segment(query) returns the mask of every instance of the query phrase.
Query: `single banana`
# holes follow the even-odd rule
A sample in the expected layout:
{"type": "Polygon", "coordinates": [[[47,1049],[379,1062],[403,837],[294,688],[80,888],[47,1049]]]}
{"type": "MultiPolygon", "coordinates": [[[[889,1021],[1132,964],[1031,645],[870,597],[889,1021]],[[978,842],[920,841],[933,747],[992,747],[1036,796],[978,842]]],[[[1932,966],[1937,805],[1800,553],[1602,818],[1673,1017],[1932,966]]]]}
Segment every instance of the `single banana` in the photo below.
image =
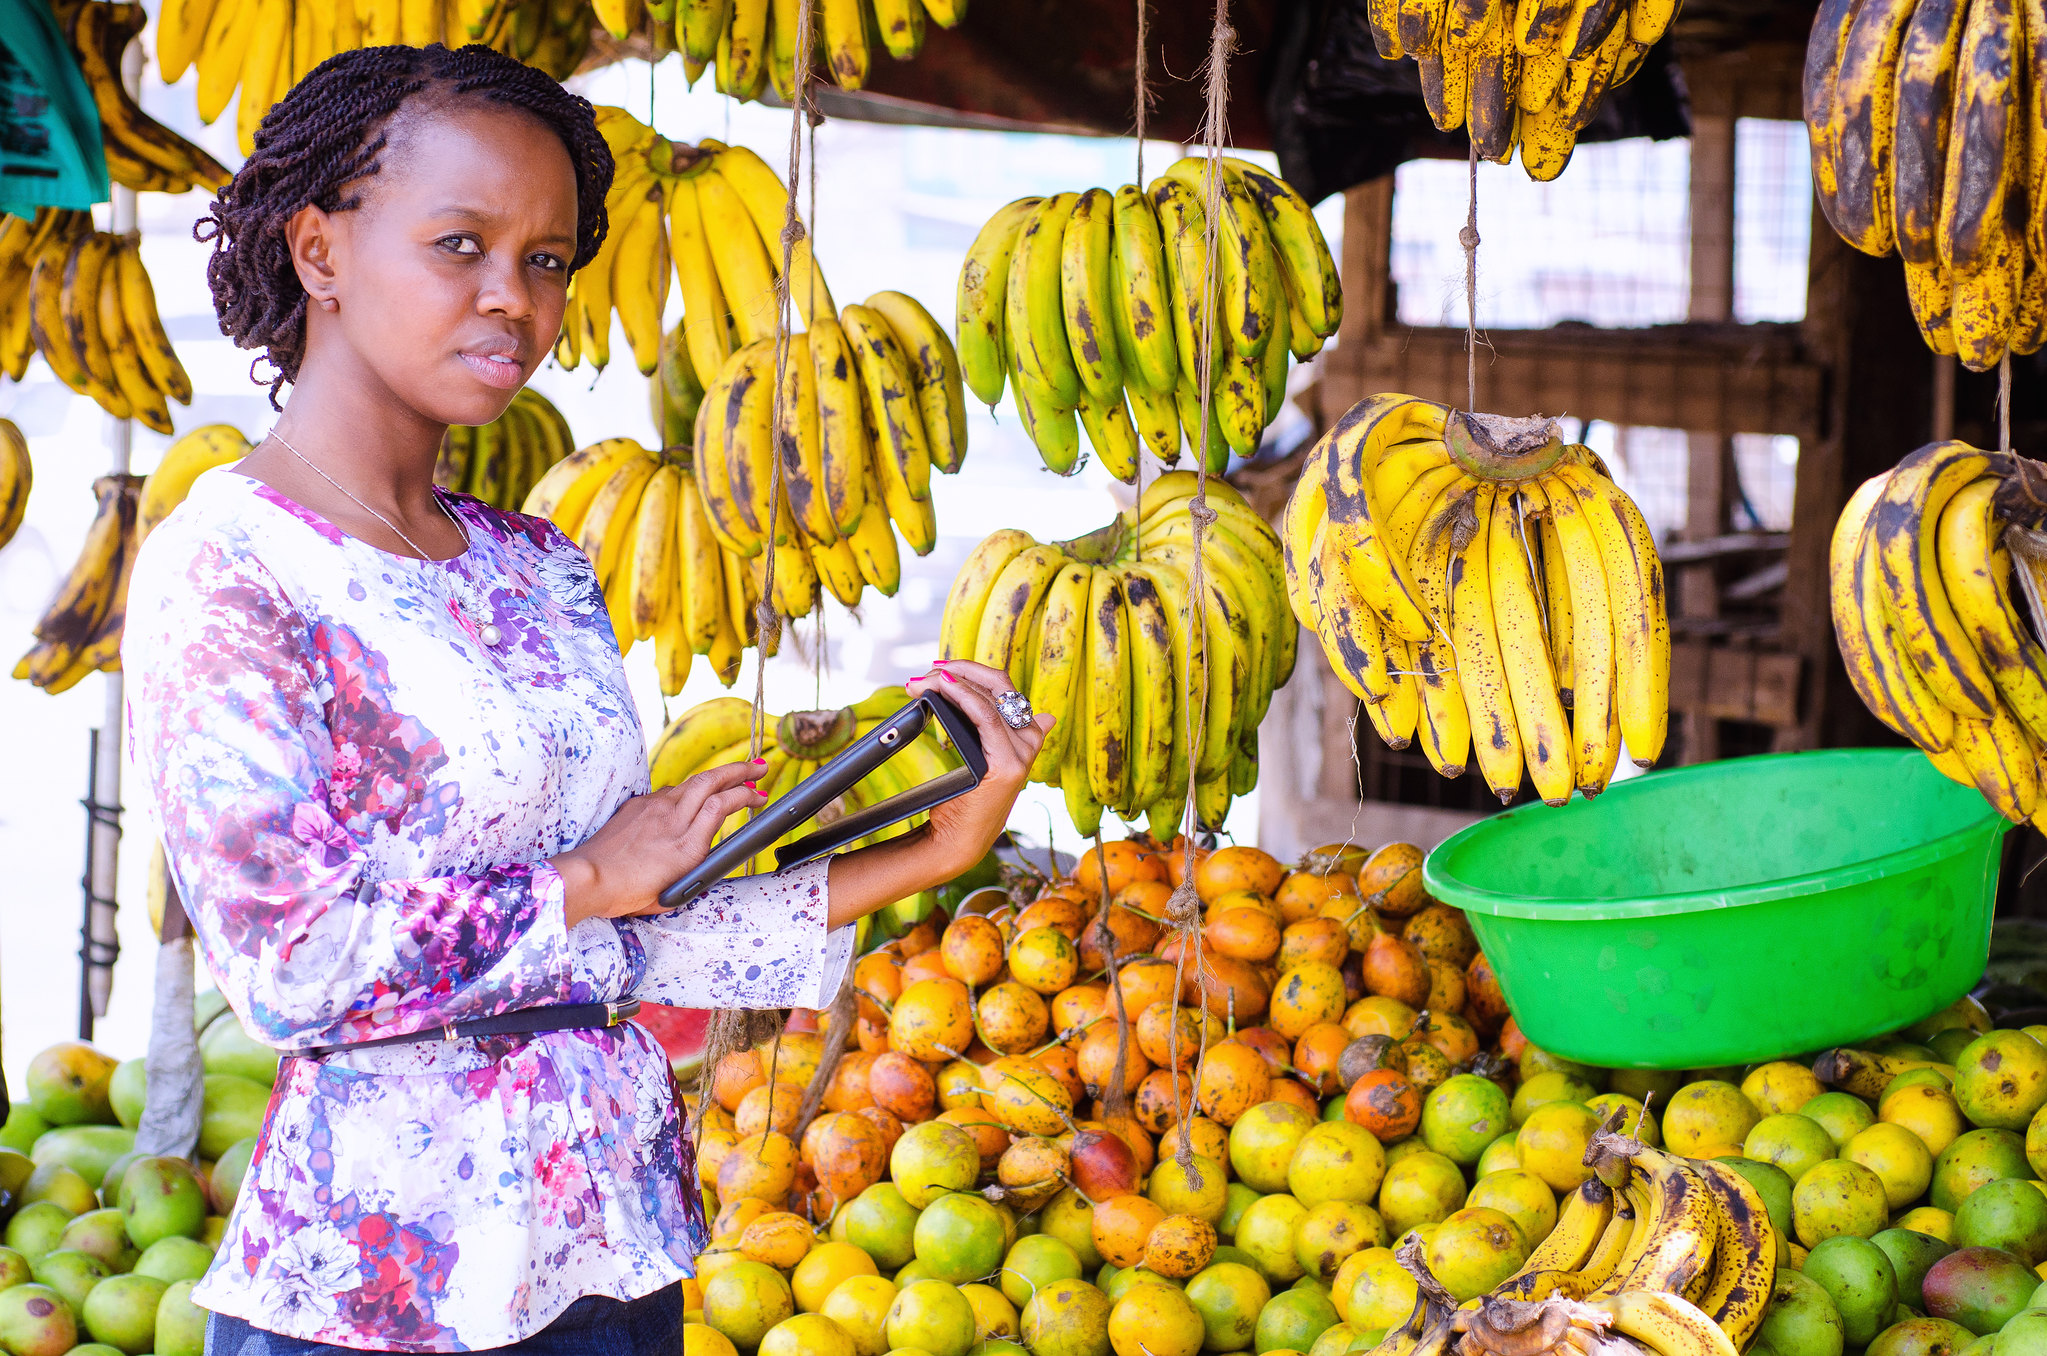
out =
{"type": "Polygon", "coordinates": [[[1982,720],[1958,714],[1950,747],[1966,769],[1976,787],[1999,813],[2014,823],[2025,822],[2039,806],[2038,754],[2008,707],[2000,702],[1992,719],[1982,720]]]}
{"type": "Polygon", "coordinates": [[[657,738],[649,759],[651,785],[656,789],[676,785],[689,776],[714,765],[712,755],[748,740],[753,727],[751,703],[735,697],[716,697],[687,709],[668,724],[657,738]]]}
{"type": "Polygon", "coordinates": [[[1589,1303],[1606,1314],[1614,1330],[1641,1343],[1658,1356],[1737,1356],[1737,1349],[1718,1325],[1681,1295],[1653,1289],[1632,1289],[1589,1303]]]}
{"type": "Polygon", "coordinates": [[[695,475],[686,469],[678,486],[677,547],[682,622],[685,640],[694,654],[709,654],[725,617],[725,590],[722,565],[723,554],[711,530],[695,475]]]}
{"type": "Polygon", "coordinates": [[[858,560],[861,574],[866,583],[886,597],[893,597],[901,580],[899,553],[887,513],[878,504],[874,510],[863,515],[855,530],[848,538],[858,560]]]}
{"type": "Polygon", "coordinates": [[[846,332],[837,319],[822,315],[808,332],[818,408],[824,495],[831,519],[840,536],[851,536],[876,494],[869,484],[869,469],[873,455],[861,388],[861,374],[846,332]]]}
{"type": "Polygon", "coordinates": [[[1021,227],[1010,264],[1005,300],[1004,325],[1019,368],[1049,391],[1060,409],[1077,408],[1083,387],[1067,337],[1062,298],[1062,260],[1065,229],[1080,196],[1071,192],[1055,194],[1035,206],[1021,227]]]}
{"type": "Polygon", "coordinates": [[[2002,702],[2036,738],[2047,740],[2047,657],[2011,603],[2006,580],[2010,566],[1997,544],[2002,529],[1992,504],[2000,479],[1987,475],[1965,486],[1948,501],[1937,522],[1937,553],[1942,584],[1959,621],[1991,675],[2002,702]]]}
{"type": "Polygon", "coordinates": [[[1539,487],[1534,484],[1496,492],[1486,556],[1494,615],[1493,629],[1504,660],[1504,672],[1527,769],[1539,795],[1551,806],[1567,803],[1576,781],[1570,724],[1564,713],[1548,652],[1546,622],[1536,591],[1532,539],[1526,515],[1547,508],[1539,487]]]}
{"type": "Polygon", "coordinates": [[[1167,394],[1178,384],[1182,370],[1172,320],[1174,303],[1171,277],[1163,246],[1157,214],[1142,188],[1125,184],[1116,191],[1113,204],[1116,284],[1112,288],[1111,304],[1121,324],[1126,325],[1128,341],[1120,355],[1126,382],[1154,396],[1167,394]]]}
{"type": "Polygon", "coordinates": [[[839,536],[825,489],[826,478],[813,362],[807,332],[788,336],[785,378],[775,435],[784,492],[795,524],[809,543],[822,546],[838,541],[839,536]]]}
{"type": "MultiPolygon", "coordinates": [[[[774,264],[740,194],[715,165],[694,179],[704,235],[714,266],[720,291],[731,314],[742,346],[773,339],[776,330],[778,302],[774,264]]],[[[764,9],[768,0],[740,0],[741,5],[757,1],[764,9]]]]}
{"type": "MultiPolygon", "coordinates": [[[[629,604],[633,632],[638,639],[654,639],[677,604],[677,519],[682,471],[675,465],[662,465],[647,483],[634,517],[632,554],[633,574],[629,582],[629,604]]],[[[681,653],[691,653],[685,642],[681,653]]]]}
{"type": "Polygon", "coordinates": [[[811,544],[808,549],[816,573],[825,586],[842,606],[850,608],[858,605],[864,593],[865,582],[860,572],[859,561],[849,540],[836,536],[828,545],[811,544]]]}
{"type": "Polygon", "coordinates": [[[921,0],[872,0],[877,28],[884,46],[891,56],[899,60],[909,60],[918,55],[923,42],[923,26],[925,13],[921,0]]]}
{"type": "Polygon", "coordinates": [[[870,48],[866,23],[867,0],[821,0],[820,7],[824,50],[834,78],[843,89],[859,89],[864,86],[870,66],[870,48]]]}
{"type": "Polygon", "coordinates": [[[1271,241],[1279,256],[1287,289],[1309,330],[1323,340],[1337,333],[1342,314],[1340,274],[1326,240],[1305,198],[1284,180],[1249,162],[1225,157],[1225,167],[1264,215],[1271,241]]]}
{"type": "MultiPolygon", "coordinates": [[[[755,228],[775,278],[783,273],[783,236],[788,218],[788,194],[785,184],[757,153],[744,146],[715,145],[712,172],[724,179],[738,196],[755,228]]],[[[816,265],[807,233],[800,233],[789,249],[788,277],[791,302],[806,326],[837,309],[821,272],[816,265]]]]}
{"type": "MultiPolygon", "coordinates": [[[[1922,0],[1913,10],[1896,57],[1890,161],[1884,174],[1892,189],[1893,239],[1911,274],[1914,266],[1924,271],[1940,264],[1938,232],[1945,183],[1957,60],[1968,6],[1964,0],[1922,0]]],[[[1943,285],[1940,311],[1945,315],[1947,288],[1943,285]]]]}
{"type": "Polygon", "coordinates": [[[988,591],[973,646],[964,657],[1007,673],[1013,686],[1026,691],[1030,685],[1030,663],[1035,619],[1043,607],[1045,595],[1067,557],[1057,547],[1028,545],[1005,563],[988,591]]]}
{"type": "Polygon", "coordinates": [[[1746,1178],[1723,1163],[1704,1159],[1697,1164],[1700,1175],[1714,1199],[1719,1227],[1715,1273],[1697,1307],[1717,1324],[1738,1351],[1746,1345],[1760,1326],[1770,1301],[1778,1263],[1780,1237],[1759,1194],[1746,1178]]]}
{"type": "Polygon", "coordinates": [[[1483,778],[1504,804],[1519,792],[1523,769],[1522,735],[1515,718],[1496,627],[1490,570],[1491,529],[1496,491],[1491,485],[1479,486],[1471,508],[1477,519],[1467,544],[1454,548],[1448,566],[1451,632],[1465,704],[1470,717],[1475,753],[1483,778]]]}
{"type": "Polygon", "coordinates": [[[1120,400],[1124,379],[1112,318],[1110,255],[1114,244],[1114,196],[1104,189],[1092,188],[1076,196],[1064,226],[1060,254],[1060,296],[1067,346],[1086,398],[1099,410],[1113,400],[1120,400]]]}
{"type": "MultiPolygon", "coordinates": [[[[4,548],[18,531],[25,517],[26,506],[33,481],[33,469],[26,440],[12,421],[0,417],[0,548],[4,548]]],[[[138,545],[142,534],[138,526],[137,537],[138,545]]]]}
{"type": "MultiPolygon", "coordinates": [[[[2007,225],[2008,199],[2019,187],[2017,181],[2025,132],[2018,120],[2018,41],[2017,0],[1976,0],[1969,7],[1956,62],[1955,93],[1936,238],[1942,260],[1955,274],[1958,287],[1965,276],[1989,269],[2010,247],[2007,225]]],[[[1958,298],[1956,325],[1962,324],[1958,298]]]]}
{"type": "Polygon", "coordinates": [[[731,348],[726,321],[726,306],[712,252],[705,232],[695,179],[678,179],[667,184],[668,241],[683,300],[682,330],[694,371],[701,376],[714,374],[723,367],[731,348]]]}
{"type": "MultiPolygon", "coordinates": [[[[1078,728],[1078,680],[1084,665],[1092,566],[1071,560],[1064,562],[1047,590],[1034,639],[1036,659],[1027,696],[1034,710],[1056,718],[1032,766],[1031,777],[1034,781],[1057,785],[1059,766],[1078,728]]],[[[951,619],[951,599],[941,631],[951,619]]],[[[974,556],[970,554],[968,569],[974,568],[974,556]]],[[[956,592],[964,573],[955,580],[956,592]]]]}
{"type": "Polygon", "coordinates": [[[1619,723],[1630,755],[1641,767],[1652,765],[1661,752],[1668,724],[1669,631],[1661,567],[1638,511],[1623,492],[1588,467],[1561,461],[1552,473],[1552,483],[1571,492],[1590,530],[1604,569],[1615,634],[1615,700],[1619,723]]]}
{"type": "Polygon", "coordinates": [[[1007,204],[986,222],[967,253],[958,283],[956,326],[959,359],[965,384],[983,404],[993,407],[1001,398],[1008,366],[1005,341],[1006,296],[1013,255],[1024,224],[1044,199],[1026,197],[1007,204]]]}
{"type": "Polygon", "coordinates": [[[1109,569],[1096,567],[1091,575],[1088,607],[1082,711],[1088,733],[1078,753],[1084,756],[1089,794],[1104,806],[1123,805],[1129,784],[1131,690],[1128,618],[1119,577],[1109,569]]]}

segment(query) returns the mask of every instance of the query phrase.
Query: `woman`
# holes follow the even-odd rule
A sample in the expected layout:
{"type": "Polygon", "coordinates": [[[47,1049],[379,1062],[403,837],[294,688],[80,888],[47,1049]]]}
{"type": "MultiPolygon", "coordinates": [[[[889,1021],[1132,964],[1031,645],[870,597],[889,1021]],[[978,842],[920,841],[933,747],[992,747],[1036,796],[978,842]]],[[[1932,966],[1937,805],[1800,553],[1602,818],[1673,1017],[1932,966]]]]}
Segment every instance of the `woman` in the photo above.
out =
{"type": "Polygon", "coordinates": [[[970,713],[988,749],[989,775],[976,792],[939,808],[924,832],[776,875],[726,883],[673,914],[654,895],[702,858],[729,813],[762,804],[748,764],[715,769],[650,795],[644,741],[591,564],[553,525],[433,489],[430,478],[445,427],[495,420],[548,352],[562,320],[568,277],[598,250],[612,165],[587,103],[514,60],[474,47],[361,49],[324,62],[265,117],[252,157],[211,207],[209,276],[224,333],[266,358],[291,394],[274,430],[237,466],[205,477],[141,553],[128,619],[131,744],[153,791],[172,871],[221,987],[248,1028],[289,1055],[226,1239],[194,1300],[213,1311],[208,1349],[234,1356],[335,1350],[679,1352],[680,1286],[705,1235],[661,1052],[635,1025],[604,1026],[604,1004],[632,996],[702,1008],[824,1006],[837,991],[860,915],[959,873],[993,843],[1050,721],[998,717],[1002,675],[970,664],[926,676],[970,713]],[[591,1005],[565,1029],[476,1040],[451,1027],[553,1005],[591,1005]]]}

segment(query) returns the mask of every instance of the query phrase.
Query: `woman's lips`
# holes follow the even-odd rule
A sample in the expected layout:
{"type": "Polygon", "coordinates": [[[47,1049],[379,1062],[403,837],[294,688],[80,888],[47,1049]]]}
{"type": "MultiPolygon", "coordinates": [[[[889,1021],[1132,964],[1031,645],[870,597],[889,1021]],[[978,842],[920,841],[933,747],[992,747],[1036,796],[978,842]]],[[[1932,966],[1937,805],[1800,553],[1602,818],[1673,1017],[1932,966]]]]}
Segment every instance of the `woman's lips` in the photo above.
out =
{"type": "Polygon", "coordinates": [[[501,389],[515,389],[522,385],[526,375],[522,364],[513,356],[486,356],[464,352],[457,355],[485,384],[501,389]]]}

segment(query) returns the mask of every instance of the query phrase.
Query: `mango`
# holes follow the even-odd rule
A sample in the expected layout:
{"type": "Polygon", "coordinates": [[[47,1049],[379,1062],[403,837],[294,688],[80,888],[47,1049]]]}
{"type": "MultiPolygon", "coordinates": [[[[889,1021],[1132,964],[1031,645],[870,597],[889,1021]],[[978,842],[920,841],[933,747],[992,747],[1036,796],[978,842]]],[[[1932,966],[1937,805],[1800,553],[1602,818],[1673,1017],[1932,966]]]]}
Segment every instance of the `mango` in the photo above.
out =
{"type": "Polygon", "coordinates": [[[172,1237],[195,1237],[201,1229],[207,1212],[207,1194],[190,1166],[182,1159],[165,1156],[141,1158],[131,1164],[121,1182],[122,1207],[128,1236],[137,1249],[145,1249],[160,1240],[172,1237]]]}
{"type": "Polygon", "coordinates": [[[65,1042],[45,1048],[31,1060],[24,1079],[32,1108],[51,1126],[113,1123],[115,1119],[109,1097],[109,1085],[116,1061],[85,1042],[65,1042]]]}

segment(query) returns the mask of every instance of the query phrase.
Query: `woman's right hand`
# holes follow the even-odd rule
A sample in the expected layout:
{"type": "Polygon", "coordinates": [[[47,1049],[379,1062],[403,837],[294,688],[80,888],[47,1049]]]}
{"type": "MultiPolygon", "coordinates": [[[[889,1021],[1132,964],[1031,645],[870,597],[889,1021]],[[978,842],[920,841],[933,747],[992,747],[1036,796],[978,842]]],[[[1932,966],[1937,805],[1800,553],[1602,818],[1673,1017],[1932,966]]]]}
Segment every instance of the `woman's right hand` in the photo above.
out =
{"type": "Polygon", "coordinates": [[[548,859],[564,879],[566,922],[571,928],[586,918],[646,915],[662,913],[656,896],[706,857],[728,817],[736,812],[765,805],[767,798],[753,786],[764,762],[732,764],[708,769],[672,786],[629,799],[595,834],[578,847],[548,859]]]}

